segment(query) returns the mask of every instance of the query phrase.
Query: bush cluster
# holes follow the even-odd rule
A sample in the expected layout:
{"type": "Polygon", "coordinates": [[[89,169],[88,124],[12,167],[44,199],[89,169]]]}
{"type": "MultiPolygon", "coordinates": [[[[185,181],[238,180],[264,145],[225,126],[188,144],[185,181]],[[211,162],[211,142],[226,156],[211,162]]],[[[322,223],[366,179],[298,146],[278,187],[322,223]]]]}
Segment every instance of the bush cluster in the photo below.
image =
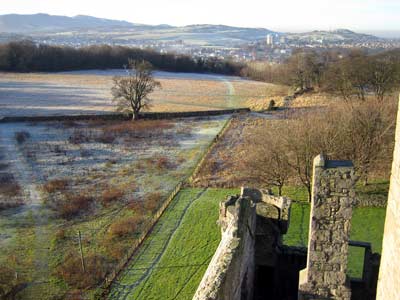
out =
{"type": "Polygon", "coordinates": [[[56,275],[60,277],[71,287],[79,289],[83,289],[92,288],[98,285],[103,279],[109,271],[109,265],[105,257],[97,254],[90,253],[85,255],[85,273],[82,268],[80,256],[76,253],[68,253],[63,260],[61,264],[57,267],[56,271],[56,275]]]}

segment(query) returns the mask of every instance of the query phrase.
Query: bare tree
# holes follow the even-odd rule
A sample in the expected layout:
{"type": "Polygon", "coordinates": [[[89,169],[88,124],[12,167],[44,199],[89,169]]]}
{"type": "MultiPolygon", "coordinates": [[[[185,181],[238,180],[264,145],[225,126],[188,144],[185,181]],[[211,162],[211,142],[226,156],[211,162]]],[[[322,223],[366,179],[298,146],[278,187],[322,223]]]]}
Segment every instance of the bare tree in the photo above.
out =
{"type": "Polygon", "coordinates": [[[145,61],[129,60],[127,68],[128,76],[124,77],[113,77],[114,85],[112,88],[113,101],[117,103],[118,106],[117,111],[128,111],[132,113],[132,120],[138,120],[140,111],[149,107],[150,100],[148,97],[156,88],[161,87],[160,83],[154,79],[153,75],[152,66],[149,62],[145,61]]]}
{"type": "Polygon", "coordinates": [[[247,144],[251,145],[251,150],[247,153],[243,170],[247,181],[258,184],[264,184],[268,186],[276,186],[278,189],[278,195],[282,196],[282,189],[287,182],[291,174],[291,168],[289,164],[287,153],[282,139],[280,139],[280,127],[278,122],[269,122],[268,125],[265,125],[257,129],[248,137],[247,144]]]}
{"type": "Polygon", "coordinates": [[[371,59],[370,65],[369,80],[369,84],[376,97],[381,103],[387,94],[391,93],[398,84],[400,78],[399,73],[399,67],[397,62],[389,55],[385,57],[374,57],[374,59],[371,59]]]}
{"type": "Polygon", "coordinates": [[[358,174],[363,181],[364,185],[367,185],[371,170],[376,169],[378,162],[390,161],[388,157],[392,151],[392,144],[395,125],[394,105],[391,100],[382,106],[378,99],[367,99],[365,102],[351,105],[344,105],[330,111],[330,115],[337,115],[332,120],[330,126],[340,133],[341,139],[335,139],[336,143],[334,151],[336,156],[353,160],[358,174]]]}
{"type": "Polygon", "coordinates": [[[337,92],[347,101],[351,100],[355,97],[361,101],[365,101],[367,91],[370,79],[370,58],[363,54],[365,53],[353,51],[349,56],[335,63],[330,64],[324,75],[324,83],[326,91],[337,92]]]}

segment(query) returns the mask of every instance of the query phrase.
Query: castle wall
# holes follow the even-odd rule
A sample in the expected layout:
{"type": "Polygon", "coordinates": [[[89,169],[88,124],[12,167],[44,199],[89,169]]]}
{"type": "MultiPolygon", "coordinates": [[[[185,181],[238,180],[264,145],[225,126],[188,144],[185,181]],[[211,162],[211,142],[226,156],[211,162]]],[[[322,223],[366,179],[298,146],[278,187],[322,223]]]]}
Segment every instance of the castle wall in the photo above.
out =
{"type": "Polygon", "coordinates": [[[377,299],[380,300],[389,300],[400,299],[400,110],[398,112],[396,134],[395,141],[396,139],[392,166],[392,170],[386,215],[381,262],[378,284],[377,299]]]}
{"type": "Polygon", "coordinates": [[[328,161],[321,155],[314,158],[314,170],[312,186],[312,200],[307,261],[307,268],[301,271],[299,282],[299,300],[324,299],[350,300],[351,293],[348,279],[346,275],[348,258],[348,245],[352,212],[355,199],[354,186],[356,179],[352,163],[347,161],[328,161]]]}
{"type": "Polygon", "coordinates": [[[252,287],[254,279],[254,259],[256,216],[256,211],[255,204],[247,197],[230,197],[227,201],[220,204],[220,222],[222,233],[222,239],[197,290],[193,299],[198,300],[248,300],[252,299],[252,287]]]}

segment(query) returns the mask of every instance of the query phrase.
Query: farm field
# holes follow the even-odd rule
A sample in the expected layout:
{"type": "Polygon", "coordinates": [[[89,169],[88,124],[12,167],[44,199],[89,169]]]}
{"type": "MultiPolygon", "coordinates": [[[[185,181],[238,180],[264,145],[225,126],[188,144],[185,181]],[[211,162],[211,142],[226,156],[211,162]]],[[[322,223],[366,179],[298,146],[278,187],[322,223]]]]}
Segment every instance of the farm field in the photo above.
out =
{"type": "MultiPolygon", "coordinates": [[[[112,287],[108,299],[142,299],[141,296],[146,295],[146,299],[191,299],[220,241],[220,229],[216,222],[218,218],[218,203],[228,196],[239,193],[238,189],[192,188],[186,188],[179,193],[168,211],[160,220],[160,225],[154,231],[146,243],[112,287]],[[177,222],[181,225],[176,227],[177,222]]],[[[371,242],[374,252],[381,252],[381,247],[385,213],[385,208],[367,208],[356,208],[353,215],[351,239],[371,242]]],[[[285,195],[299,201],[292,206],[290,227],[288,232],[284,237],[284,244],[292,246],[307,246],[310,208],[304,189],[300,187],[288,187],[283,190],[285,195]]],[[[348,275],[355,277],[360,276],[364,255],[355,249],[350,248],[350,254],[348,275]]]]}
{"type": "MultiPolygon", "coordinates": [[[[99,284],[107,273],[111,271],[138,236],[149,228],[149,222],[170,191],[190,174],[196,162],[225,123],[228,116],[207,118],[193,118],[164,121],[139,121],[134,123],[125,121],[48,122],[32,124],[26,123],[4,124],[0,125],[0,240],[0,272],[11,279],[10,283],[15,287],[15,299],[54,299],[67,294],[74,299],[79,297],[81,288],[89,290],[86,296],[93,297],[99,284]],[[81,266],[79,238],[80,231],[84,266],[81,266]]],[[[0,282],[0,288],[7,290],[11,287],[0,282]]]]}
{"type": "MultiPolygon", "coordinates": [[[[52,115],[79,114],[98,114],[115,111],[115,106],[112,102],[111,88],[113,83],[111,78],[116,75],[124,75],[124,70],[110,70],[108,71],[83,71],[56,73],[0,73],[0,116],[52,115]]],[[[150,96],[154,101],[149,111],[187,111],[210,110],[254,106],[259,102],[264,104],[270,96],[275,94],[275,85],[243,79],[237,77],[217,75],[181,73],[155,72],[155,78],[161,82],[162,89],[157,90],[150,96]]]]}

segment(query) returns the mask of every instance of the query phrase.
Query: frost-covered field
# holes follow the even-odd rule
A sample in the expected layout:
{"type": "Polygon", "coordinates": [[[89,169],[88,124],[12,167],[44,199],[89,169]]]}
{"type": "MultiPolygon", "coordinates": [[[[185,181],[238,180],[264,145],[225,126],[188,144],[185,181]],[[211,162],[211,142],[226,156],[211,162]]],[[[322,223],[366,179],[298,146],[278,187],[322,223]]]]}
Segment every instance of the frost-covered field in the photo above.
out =
{"type": "Polygon", "coordinates": [[[190,118],[178,120],[140,121],[134,123],[127,121],[47,122],[33,124],[25,123],[0,124],[0,176],[9,180],[0,184],[0,272],[14,278],[10,284],[21,284],[22,288],[17,297],[25,299],[51,299],[79,288],[88,288],[91,292],[96,284],[84,281],[91,276],[81,273],[77,239],[78,230],[82,235],[83,249],[88,269],[94,268],[93,275],[97,283],[119,261],[139,233],[145,231],[148,221],[176,184],[187,176],[208,145],[225,123],[228,116],[207,118],[190,118]]]}
{"type": "MultiPolygon", "coordinates": [[[[80,71],[56,73],[29,73],[25,74],[15,73],[0,73],[0,116],[64,115],[69,114],[98,114],[115,111],[115,107],[111,101],[112,97],[110,90],[112,86],[112,77],[125,74],[124,70],[91,70],[87,71],[80,71]]],[[[206,74],[155,72],[155,76],[162,83],[162,89],[158,90],[151,95],[153,102],[150,111],[186,111],[220,109],[245,106],[248,99],[265,99],[268,84],[242,79],[238,77],[206,74]]]]}

